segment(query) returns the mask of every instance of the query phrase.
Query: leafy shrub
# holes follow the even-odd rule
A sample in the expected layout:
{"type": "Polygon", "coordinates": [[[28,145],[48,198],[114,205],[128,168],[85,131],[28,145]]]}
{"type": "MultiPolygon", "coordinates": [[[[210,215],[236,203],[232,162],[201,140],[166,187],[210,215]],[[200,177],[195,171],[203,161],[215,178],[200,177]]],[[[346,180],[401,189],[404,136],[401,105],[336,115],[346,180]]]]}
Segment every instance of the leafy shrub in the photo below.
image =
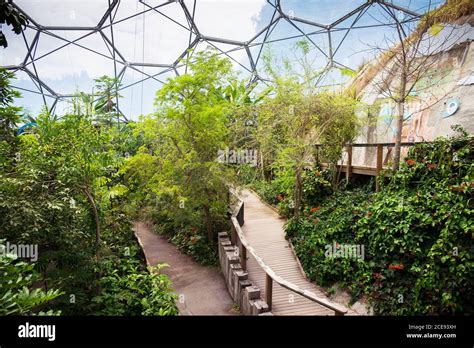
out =
{"type": "MultiPolygon", "coordinates": [[[[3,255],[3,250],[0,256],[0,272],[2,279],[0,283],[0,315],[32,315],[37,313],[51,315],[60,315],[59,311],[46,310],[46,314],[43,310],[47,305],[51,305],[51,301],[63,294],[58,289],[52,289],[45,291],[40,288],[31,289],[40,279],[40,275],[34,269],[34,264],[30,264],[17,259],[16,255],[3,255]]],[[[1,239],[0,244],[4,244],[1,239]]]]}
{"type": "Polygon", "coordinates": [[[308,276],[323,285],[329,285],[338,282],[350,290],[354,300],[365,294],[378,314],[427,314],[472,313],[472,275],[474,271],[474,263],[471,259],[473,220],[472,198],[473,182],[473,140],[462,132],[455,137],[437,140],[432,143],[420,144],[411,148],[405,162],[399,171],[393,174],[381,192],[369,196],[360,192],[340,192],[327,199],[319,206],[306,209],[306,217],[301,219],[291,219],[286,226],[287,235],[292,238],[297,253],[308,276]],[[360,244],[365,246],[365,260],[324,257],[324,246],[335,242],[347,244],[360,244]]]}
{"type": "Polygon", "coordinates": [[[305,170],[303,174],[302,180],[303,192],[303,202],[305,206],[313,206],[321,202],[324,198],[332,193],[332,189],[331,184],[326,178],[323,172],[317,169],[313,170],[305,170]]]}
{"type": "Polygon", "coordinates": [[[174,244],[184,253],[190,255],[198,262],[204,265],[217,265],[218,255],[216,248],[212,247],[207,241],[204,233],[200,231],[195,227],[191,227],[189,228],[183,228],[176,230],[170,240],[174,244]]]}
{"type": "Polygon", "coordinates": [[[344,273],[359,266],[360,261],[347,259],[325,257],[325,245],[331,245],[335,242],[342,244],[354,244],[354,235],[351,230],[361,213],[360,208],[369,198],[369,194],[362,190],[352,191],[339,191],[319,205],[306,208],[303,217],[290,219],[285,226],[287,238],[291,238],[295,247],[295,251],[308,277],[325,287],[333,283],[344,280],[344,273]]]}
{"type": "Polygon", "coordinates": [[[67,315],[106,314],[174,314],[174,300],[169,292],[169,279],[164,275],[152,275],[143,267],[144,261],[136,252],[131,256],[124,255],[124,250],[138,250],[138,244],[131,228],[127,189],[122,183],[122,174],[118,170],[123,164],[124,152],[133,152],[141,142],[140,136],[129,142],[122,141],[125,133],[131,134],[132,128],[122,129],[124,133],[103,124],[96,124],[90,115],[77,112],[58,118],[45,112],[37,118],[33,134],[17,135],[20,109],[10,105],[18,93],[9,88],[8,79],[13,76],[0,69],[0,83],[3,92],[0,96],[0,235],[12,243],[37,244],[40,251],[38,262],[32,265],[1,257],[0,262],[0,314],[31,314],[43,309],[45,302],[51,310],[47,314],[61,313],[67,315]],[[124,294],[128,300],[126,307],[122,302],[113,307],[113,294],[124,294]],[[44,291],[40,288],[60,288],[67,296],[59,296],[56,290],[44,291]],[[138,289],[131,287],[136,281],[138,289]],[[104,303],[110,308],[104,310],[104,303]]]}
{"type": "Polygon", "coordinates": [[[237,171],[236,172],[236,177],[238,180],[240,184],[246,185],[254,183],[261,175],[256,168],[257,167],[247,164],[240,164],[237,171]]]}
{"type": "Polygon", "coordinates": [[[251,188],[255,190],[264,201],[272,205],[275,205],[279,203],[278,198],[279,193],[277,189],[273,183],[272,182],[264,181],[255,181],[251,186],[251,188]]]}
{"type": "Polygon", "coordinates": [[[166,275],[160,273],[161,269],[167,266],[162,264],[148,269],[142,267],[136,256],[138,248],[130,248],[128,257],[114,258],[106,259],[101,262],[101,271],[103,275],[100,280],[101,291],[99,295],[93,298],[93,302],[97,306],[94,314],[101,315],[125,315],[129,316],[138,315],[174,315],[179,314],[176,305],[176,296],[171,291],[170,287],[171,283],[169,279],[166,275]]]}
{"type": "MultiPolygon", "coordinates": [[[[294,191],[294,174],[289,171],[277,171],[275,180],[269,181],[255,181],[250,186],[268,203],[277,207],[280,214],[285,217],[291,217],[294,213],[294,203],[293,199],[294,191]]],[[[316,169],[314,170],[307,170],[303,171],[302,180],[302,203],[303,207],[312,206],[322,201],[328,195],[332,193],[331,183],[327,180],[325,172],[316,169]]]]}
{"type": "Polygon", "coordinates": [[[440,139],[432,143],[417,145],[410,150],[404,165],[393,177],[383,191],[375,196],[370,208],[370,213],[361,218],[357,224],[357,238],[366,242],[374,261],[381,266],[380,271],[384,286],[373,294],[377,300],[376,309],[382,313],[391,313],[392,309],[388,304],[397,305],[396,314],[420,313],[449,313],[472,312],[472,276],[474,265],[470,257],[472,246],[472,232],[474,228],[473,212],[471,203],[474,177],[473,169],[474,145],[473,139],[460,130],[460,134],[452,138],[440,139]],[[394,294],[403,296],[404,301],[402,305],[394,300],[394,294]],[[388,268],[392,264],[400,264],[404,267],[400,270],[388,268]]]}

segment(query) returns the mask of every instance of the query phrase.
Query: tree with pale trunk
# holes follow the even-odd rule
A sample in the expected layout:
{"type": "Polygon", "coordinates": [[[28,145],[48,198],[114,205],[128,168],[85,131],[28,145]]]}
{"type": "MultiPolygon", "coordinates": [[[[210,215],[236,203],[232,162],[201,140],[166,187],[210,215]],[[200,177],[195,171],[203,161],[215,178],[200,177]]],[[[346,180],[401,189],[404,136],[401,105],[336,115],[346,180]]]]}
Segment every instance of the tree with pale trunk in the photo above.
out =
{"type": "Polygon", "coordinates": [[[440,94],[441,87],[437,90],[437,86],[442,84],[448,73],[433,74],[434,69],[439,66],[443,58],[443,53],[455,47],[466,34],[466,29],[457,24],[450,24],[464,15],[471,14],[474,9],[473,1],[467,0],[449,1],[440,8],[427,13],[417,22],[400,19],[394,9],[381,5],[384,10],[393,23],[391,27],[394,33],[391,37],[385,36],[383,48],[379,45],[372,47],[380,57],[370,71],[375,74],[372,83],[379,95],[389,99],[395,104],[395,124],[394,133],[395,143],[393,157],[393,170],[398,170],[400,164],[402,136],[404,121],[413,115],[407,115],[407,106],[409,102],[418,97],[413,95],[423,94],[422,101],[423,106],[416,111],[419,112],[432,106],[442,100],[452,89],[440,94]]]}
{"type": "Polygon", "coordinates": [[[288,179],[291,193],[293,197],[293,210],[296,217],[301,211],[303,185],[302,178],[305,169],[314,166],[314,145],[322,143],[330,146],[339,160],[343,145],[354,137],[357,129],[356,124],[355,108],[357,104],[356,100],[346,94],[320,90],[316,87],[314,82],[322,72],[312,70],[313,61],[309,58],[310,46],[305,40],[297,43],[295,51],[300,53],[296,65],[284,60],[283,67],[277,65],[270,55],[265,57],[266,67],[272,78],[273,93],[265,98],[264,102],[257,106],[258,120],[255,132],[260,149],[272,154],[273,163],[271,165],[278,174],[293,179],[288,179]]]}

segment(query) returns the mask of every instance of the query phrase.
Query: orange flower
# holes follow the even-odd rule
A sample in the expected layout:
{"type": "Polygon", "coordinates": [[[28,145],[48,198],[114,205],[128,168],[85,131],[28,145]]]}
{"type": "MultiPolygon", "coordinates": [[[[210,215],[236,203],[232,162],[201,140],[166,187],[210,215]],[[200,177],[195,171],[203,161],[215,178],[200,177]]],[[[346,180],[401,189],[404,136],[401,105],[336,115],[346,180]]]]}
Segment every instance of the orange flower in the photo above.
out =
{"type": "Polygon", "coordinates": [[[403,270],[404,269],[404,265],[402,264],[390,264],[389,267],[389,269],[403,270]]]}
{"type": "Polygon", "coordinates": [[[427,165],[428,169],[432,170],[437,168],[437,165],[432,163],[428,163],[427,165]]]}
{"type": "Polygon", "coordinates": [[[315,219],[311,222],[313,222],[313,224],[317,224],[319,220],[320,219],[315,218],[317,219],[315,219]]]}
{"type": "Polygon", "coordinates": [[[408,166],[412,166],[416,164],[416,161],[411,159],[407,160],[406,162],[408,166]]]}
{"type": "Polygon", "coordinates": [[[315,171],[315,175],[319,177],[321,176],[321,172],[317,171],[315,171]]]}
{"type": "Polygon", "coordinates": [[[319,207],[313,207],[310,209],[310,213],[313,213],[321,209],[321,207],[317,206],[319,207]]]}
{"type": "Polygon", "coordinates": [[[281,202],[282,201],[284,200],[284,196],[280,194],[276,197],[277,199],[277,200],[281,202]]]}

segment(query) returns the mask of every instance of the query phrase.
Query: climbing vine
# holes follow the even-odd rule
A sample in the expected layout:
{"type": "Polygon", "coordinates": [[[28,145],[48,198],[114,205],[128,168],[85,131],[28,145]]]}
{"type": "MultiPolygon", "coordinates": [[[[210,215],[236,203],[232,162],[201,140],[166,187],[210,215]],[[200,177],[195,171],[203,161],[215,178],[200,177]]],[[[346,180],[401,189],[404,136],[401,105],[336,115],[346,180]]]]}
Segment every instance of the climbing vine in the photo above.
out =
{"type": "Polygon", "coordinates": [[[306,210],[306,216],[301,219],[292,218],[286,226],[287,236],[292,239],[298,255],[308,276],[323,285],[330,286],[338,281],[352,293],[354,301],[363,295],[368,298],[376,313],[403,315],[413,314],[460,313],[472,311],[472,284],[470,280],[474,267],[471,256],[474,225],[472,199],[474,173],[473,169],[474,141],[458,128],[458,135],[447,139],[440,138],[432,143],[420,144],[411,148],[401,169],[390,178],[379,193],[370,194],[363,191],[340,191],[319,205],[306,210]],[[365,259],[328,258],[325,254],[325,247],[334,243],[356,245],[365,246],[365,259]]]}

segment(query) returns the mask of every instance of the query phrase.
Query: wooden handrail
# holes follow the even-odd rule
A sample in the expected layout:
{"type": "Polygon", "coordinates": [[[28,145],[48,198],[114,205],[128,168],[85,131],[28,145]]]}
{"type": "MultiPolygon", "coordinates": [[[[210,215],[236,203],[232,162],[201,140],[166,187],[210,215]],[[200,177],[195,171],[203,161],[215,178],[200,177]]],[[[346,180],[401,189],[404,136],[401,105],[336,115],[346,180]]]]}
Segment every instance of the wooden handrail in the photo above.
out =
{"type": "MultiPolygon", "coordinates": [[[[387,147],[394,147],[396,143],[348,143],[350,144],[345,144],[346,148],[347,146],[356,147],[376,147],[382,145],[380,146],[387,147]]],[[[401,146],[413,146],[419,144],[428,143],[430,142],[401,142],[401,146]]],[[[315,144],[312,146],[318,147],[322,147],[327,146],[329,145],[323,144],[315,144]]]]}
{"type": "MultiPolygon", "coordinates": [[[[334,311],[336,316],[341,316],[347,313],[347,309],[343,306],[320,297],[310,291],[301,289],[296,285],[287,281],[275,273],[258,255],[255,250],[247,241],[241,228],[245,221],[243,218],[244,203],[231,188],[231,193],[236,197],[238,201],[237,205],[232,214],[231,221],[236,234],[245,252],[245,257],[247,252],[251,254],[266,274],[266,283],[270,290],[271,295],[272,282],[268,278],[274,281],[281,286],[308,299],[334,311]],[[240,219],[237,217],[243,217],[240,219]]],[[[271,309],[271,297],[270,299],[270,304],[267,297],[267,303],[271,309]]],[[[244,263],[242,263],[243,270],[245,270],[244,263]]],[[[266,292],[268,296],[268,291],[266,291],[266,292]]]]}
{"type": "MultiPolygon", "coordinates": [[[[340,169],[345,168],[346,176],[346,180],[349,182],[351,178],[354,171],[357,167],[353,165],[353,148],[369,147],[371,148],[376,147],[376,167],[366,167],[366,168],[375,170],[376,181],[375,182],[376,188],[376,192],[380,192],[380,181],[382,180],[379,176],[383,168],[383,151],[384,147],[390,148],[395,146],[395,143],[352,143],[350,144],[345,144],[346,151],[347,155],[347,160],[346,164],[341,163],[335,166],[342,168],[340,169]]],[[[316,162],[319,163],[319,148],[327,145],[324,144],[313,144],[316,149],[316,162]]],[[[412,146],[417,144],[426,143],[430,142],[402,142],[401,147],[412,146]]],[[[326,166],[328,165],[323,163],[322,166],[326,166]]]]}

